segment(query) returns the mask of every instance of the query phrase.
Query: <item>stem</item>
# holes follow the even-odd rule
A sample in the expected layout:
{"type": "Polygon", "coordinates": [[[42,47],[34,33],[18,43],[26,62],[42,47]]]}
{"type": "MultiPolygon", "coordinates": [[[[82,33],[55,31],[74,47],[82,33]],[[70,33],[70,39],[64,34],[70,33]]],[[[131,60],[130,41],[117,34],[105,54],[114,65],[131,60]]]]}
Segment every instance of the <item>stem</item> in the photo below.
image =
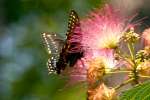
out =
{"type": "Polygon", "coordinates": [[[146,78],[150,78],[150,76],[139,75],[139,77],[146,78]]]}
{"type": "Polygon", "coordinates": [[[133,43],[129,43],[127,44],[131,57],[132,61],[135,60],[134,53],[134,47],[133,43]]]}
{"type": "Polygon", "coordinates": [[[132,61],[134,65],[133,64],[133,69],[131,73],[133,73],[133,76],[130,78],[134,78],[134,84],[138,84],[138,79],[139,77],[137,71],[137,65],[135,61],[135,56],[134,52],[135,54],[134,44],[132,43],[127,43],[128,47],[131,57],[131,61],[132,61]]]}
{"type": "Polygon", "coordinates": [[[111,74],[124,73],[130,73],[132,71],[117,71],[115,72],[106,72],[106,74],[111,74]]]}
{"type": "Polygon", "coordinates": [[[129,83],[135,80],[133,79],[135,78],[132,78],[130,79],[126,81],[125,81],[119,85],[114,88],[116,90],[129,83]]]}

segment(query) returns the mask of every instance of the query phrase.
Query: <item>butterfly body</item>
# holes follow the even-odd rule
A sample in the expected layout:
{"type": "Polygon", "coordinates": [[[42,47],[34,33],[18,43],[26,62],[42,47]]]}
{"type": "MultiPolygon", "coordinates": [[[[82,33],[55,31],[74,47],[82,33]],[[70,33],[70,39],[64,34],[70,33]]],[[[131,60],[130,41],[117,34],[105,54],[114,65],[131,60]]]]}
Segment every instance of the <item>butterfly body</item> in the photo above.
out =
{"type": "Polygon", "coordinates": [[[80,49],[80,47],[79,43],[75,42],[73,42],[70,40],[74,38],[74,35],[78,34],[75,31],[76,28],[80,29],[80,25],[79,18],[77,14],[74,10],[71,10],[69,18],[68,26],[68,30],[66,34],[66,40],[64,41],[55,34],[51,33],[50,34],[46,33],[43,33],[42,36],[44,40],[49,54],[50,54],[50,58],[48,60],[47,64],[49,73],[55,73],[59,74],[68,66],[72,67],[77,61],[79,59],[83,56],[83,52],[81,51],[75,52],[71,52],[69,51],[73,51],[75,47],[79,47],[80,49]]]}

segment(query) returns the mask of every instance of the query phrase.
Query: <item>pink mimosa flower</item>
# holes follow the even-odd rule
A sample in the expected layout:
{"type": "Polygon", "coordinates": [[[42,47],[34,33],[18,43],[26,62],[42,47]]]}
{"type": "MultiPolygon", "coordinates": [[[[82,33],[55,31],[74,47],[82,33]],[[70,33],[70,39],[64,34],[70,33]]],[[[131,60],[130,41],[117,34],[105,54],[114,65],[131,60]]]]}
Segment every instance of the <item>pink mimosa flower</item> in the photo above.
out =
{"type": "Polygon", "coordinates": [[[86,62],[84,58],[82,58],[78,60],[74,66],[75,67],[70,68],[71,70],[67,71],[70,73],[68,73],[70,80],[71,85],[73,83],[81,82],[82,81],[86,81],[87,69],[88,68],[86,62]]]}
{"type": "Polygon", "coordinates": [[[118,10],[113,9],[111,6],[107,5],[105,5],[103,9],[99,9],[94,12],[92,12],[90,13],[88,18],[86,18],[81,21],[82,37],[82,45],[86,51],[86,49],[96,49],[109,48],[113,48],[117,47],[119,41],[121,37],[126,30],[129,26],[130,25],[125,22],[127,21],[126,18],[121,15],[118,10]]]}
{"type": "MultiPolygon", "coordinates": [[[[100,49],[98,50],[94,50],[85,52],[84,57],[77,61],[77,62],[70,72],[70,79],[73,81],[86,81],[87,79],[87,69],[88,71],[90,67],[91,70],[91,68],[98,69],[96,68],[101,69],[103,66],[104,72],[108,72],[115,68],[117,64],[117,62],[114,57],[114,50],[112,49],[100,49]]],[[[94,71],[93,73],[95,73],[94,71]]]]}
{"type": "MultiPolygon", "coordinates": [[[[80,25],[79,27],[75,27],[74,31],[74,35],[71,37],[69,41],[72,43],[78,44],[80,45],[75,45],[74,50],[71,50],[71,52],[80,52],[83,50],[84,55],[83,56],[81,59],[79,59],[73,68],[71,72],[70,70],[70,76],[80,80],[81,79],[86,80],[86,74],[91,62],[92,62],[93,65],[94,62],[91,61],[97,61],[98,60],[93,60],[98,58],[100,58],[100,63],[101,61],[104,65],[105,69],[105,71],[109,71],[115,67],[116,67],[117,63],[115,59],[114,58],[114,48],[116,48],[117,47],[120,40],[120,39],[125,31],[129,28],[129,24],[126,23],[126,18],[121,15],[118,10],[113,9],[111,6],[107,5],[105,5],[103,9],[98,9],[94,12],[91,12],[89,16],[89,17],[86,18],[80,21],[80,25]]],[[[97,63],[95,62],[95,64],[97,64],[99,63],[99,60],[97,63]]],[[[100,65],[95,65],[97,66],[99,66],[100,65]]]]}
{"type": "Polygon", "coordinates": [[[87,61],[90,61],[91,59],[100,58],[104,65],[106,70],[111,69],[113,69],[116,65],[117,64],[115,60],[114,54],[114,50],[112,49],[101,49],[97,50],[91,50],[93,51],[89,53],[89,52],[85,54],[85,58],[86,56],[87,58],[86,57],[87,61]]]}
{"type": "Polygon", "coordinates": [[[146,46],[150,46],[150,28],[146,29],[145,29],[142,35],[144,42],[145,47],[146,46]]]}

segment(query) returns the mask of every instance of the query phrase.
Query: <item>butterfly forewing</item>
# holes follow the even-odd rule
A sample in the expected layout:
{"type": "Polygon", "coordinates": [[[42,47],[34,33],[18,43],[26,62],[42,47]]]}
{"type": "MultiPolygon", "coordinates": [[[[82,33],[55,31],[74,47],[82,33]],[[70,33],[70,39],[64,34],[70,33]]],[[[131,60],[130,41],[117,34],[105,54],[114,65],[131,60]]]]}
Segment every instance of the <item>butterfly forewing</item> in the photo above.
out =
{"type": "Polygon", "coordinates": [[[77,13],[73,10],[71,10],[69,15],[68,28],[66,35],[67,35],[67,38],[70,38],[71,35],[73,35],[74,31],[75,28],[79,26],[77,25],[81,24],[79,22],[79,18],[77,13]]]}
{"type": "Polygon", "coordinates": [[[71,67],[72,66],[76,63],[77,60],[81,58],[82,54],[83,54],[81,50],[80,51],[81,45],[80,45],[82,37],[81,36],[81,32],[80,21],[77,13],[73,10],[71,10],[69,19],[68,28],[67,35],[68,33],[67,38],[67,42],[68,44],[66,45],[70,45],[68,47],[69,54],[68,52],[68,58],[67,62],[68,61],[71,67]],[[70,40],[72,39],[76,41],[74,41],[70,40]],[[77,30],[79,31],[74,31],[77,30]]]}
{"type": "Polygon", "coordinates": [[[60,53],[60,57],[57,64],[57,72],[58,74],[61,73],[61,70],[64,70],[67,65],[72,66],[76,63],[77,59],[79,59],[81,56],[81,52],[71,53],[70,52],[73,47],[77,46],[77,43],[70,42],[71,39],[74,38],[73,35],[76,35],[75,30],[74,32],[75,28],[80,28],[79,18],[77,14],[74,10],[71,10],[70,14],[69,14],[68,29],[67,33],[66,34],[66,39],[65,44],[62,49],[62,51],[60,53]]]}

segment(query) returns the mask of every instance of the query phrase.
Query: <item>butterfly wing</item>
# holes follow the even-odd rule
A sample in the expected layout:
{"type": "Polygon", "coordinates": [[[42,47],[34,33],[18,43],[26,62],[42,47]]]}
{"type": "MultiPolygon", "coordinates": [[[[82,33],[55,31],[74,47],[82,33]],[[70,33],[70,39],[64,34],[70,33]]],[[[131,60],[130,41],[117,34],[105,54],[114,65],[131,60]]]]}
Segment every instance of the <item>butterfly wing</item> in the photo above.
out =
{"type": "Polygon", "coordinates": [[[45,47],[46,45],[47,50],[50,55],[50,58],[48,60],[47,65],[49,73],[57,73],[57,68],[56,64],[59,58],[59,54],[61,50],[63,45],[64,45],[64,41],[62,40],[61,39],[59,36],[53,33],[42,33],[42,37],[44,41],[45,47]]]}
{"type": "Polygon", "coordinates": [[[82,57],[83,53],[84,52],[80,51],[81,46],[80,45],[80,38],[81,40],[80,34],[81,28],[80,30],[80,25],[79,18],[77,14],[74,10],[71,10],[70,14],[69,15],[68,30],[66,34],[66,39],[65,44],[62,49],[61,53],[60,51],[60,56],[58,61],[57,64],[57,72],[58,74],[61,73],[61,70],[64,70],[66,66],[73,66],[77,61],[79,59],[82,57]]]}

